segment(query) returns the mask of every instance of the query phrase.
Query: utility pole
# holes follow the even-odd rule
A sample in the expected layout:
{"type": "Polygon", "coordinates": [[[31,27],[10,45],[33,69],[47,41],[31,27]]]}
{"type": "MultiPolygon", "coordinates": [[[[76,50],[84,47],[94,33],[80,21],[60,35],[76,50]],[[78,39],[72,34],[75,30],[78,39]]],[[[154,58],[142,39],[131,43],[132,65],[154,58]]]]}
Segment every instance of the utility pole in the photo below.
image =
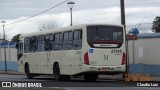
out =
{"type": "Polygon", "coordinates": [[[6,47],[5,43],[6,45],[5,32],[5,28],[4,30],[6,21],[1,21],[3,28],[3,37],[4,49],[4,53],[5,65],[5,73],[7,73],[7,67],[6,54],[6,47]]]}
{"type": "Polygon", "coordinates": [[[125,17],[125,9],[124,0],[120,0],[121,12],[121,23],[124,27],[126,30],[125,17]]]}
{"type": "MultiPolygon", "coordinates": [[[[125,4],[124,0],[120,0],[121,14],[121,23],[124,27],[125,33],[126,36],[126,29],[125,16],[125,4]]],[[[128,45],[128,40],[126,40],[126,73],[129,73],[129,67],[130,69],[129,64],[129,58],[128,45]]],[[[125,77],[125,74],[123,74],[123,77],[125,77]]]]}

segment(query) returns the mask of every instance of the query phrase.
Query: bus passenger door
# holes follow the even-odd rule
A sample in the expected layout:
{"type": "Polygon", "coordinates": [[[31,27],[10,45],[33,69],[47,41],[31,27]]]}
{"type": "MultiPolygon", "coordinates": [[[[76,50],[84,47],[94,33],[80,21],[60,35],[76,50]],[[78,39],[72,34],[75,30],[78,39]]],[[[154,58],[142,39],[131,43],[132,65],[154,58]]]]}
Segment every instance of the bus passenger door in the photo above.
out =
{"type": "Polygon", "coordinates": [[[24,72],[24,68],[23,63],[24,59],[23,52],[23,43],[24,42],[20,41],[16,44],[17,54],[18,63],[17,61],[18,65],[18,72],[24,72]]]}

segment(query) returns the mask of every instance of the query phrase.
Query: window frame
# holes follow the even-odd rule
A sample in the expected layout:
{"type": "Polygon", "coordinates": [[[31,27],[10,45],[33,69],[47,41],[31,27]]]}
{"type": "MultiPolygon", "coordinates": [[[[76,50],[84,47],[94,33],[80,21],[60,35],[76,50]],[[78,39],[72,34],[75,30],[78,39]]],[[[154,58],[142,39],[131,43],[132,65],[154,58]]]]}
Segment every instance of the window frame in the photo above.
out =
{"type": "Polygon", "coordinates": [[[54,43],[53,44],[53,49],[51,50],[57,51],[62,50],[63,42],[63,33],[61,32],[56,32],[58,33],[54,33],[53,38],[54,43]],[[58,40],[56,40],[56,37],[54,36],[58,35],[58,40]],[[60,48],[58,48],[58,43],[60,46],[60,48]]]}
{"type": "Polygon", "coordinates": [[[72,50],[73,48],[73,31],[69,30],[71,31],[67,31],[63,32],[63,47],[62,45],[63,50],[72,50]],[[67,39],[64,38],[65,33],[67,35],[67,39]],[[70,34],[72,35],[69,35],[70,34]],[[70,37],[71,37],[71,38],[70,39],[70,37]]]}
{"type": "Polygon", "coordinates": [[[53,46],[54,46],[54,35],[52,33],[51,34],[47,34],[45,35],[45,51],[52,51],[53,50],[53,46]],[[47,36],[50,38],[46,39],[47,36]],[[50,46],[50,48],[47,48],[48,46],[50,46]],[[48,40],[48,41],[47,41],[48,40]],[[47,46],[47,47],[46,46],[47,46]]]}
{"type": "Polygon", "coordinates": [[[24,53],[29,53],[30,51],[30,37],[26,37],[25,39],[24,37],[24,51],[23,49],[24,53]],[[26,48],[27,46],[28,48],[29,49],[26,48]],[[27,41],[26,42],[26,40],[27,40],[27,41]]]}
{"type": "Polygon", "coordinates": [[[38,36],[37,37],[37,52],[44,52],[45,50],[44,51],[45,47],[44,44],[45,46],[45,35],[40,35],[38,36]],[[40,38],[40,43],[39,40],[39,36],[40,38]],[[40,45],[41,48],[39,48],[40,45]]]}
{"type": "Polygon", "coordinates": [[[37,36],[33,36],[31,37],[30,37],[30,52],[32,53],[33,52],[37,52],[37,36]],[[32,40],[31,42],[32,38],[34,38],[35,42],[34,40],[34,44],[33,42],[32,40]],[[32,51],[32,49],[33,49],[33,50],[32,51]]]}
{"type": "Polygon", "coordinates": [[[76,29],[78,30],[74,30],[73,33],[73,50],[80,50],[82,47],[82,41],[83,33],[82,29],[76,29]],[[76,34],[74,33],[78,31],[78,38],[76,40],[74,35],[76,34]],[[76,46],[78,47],[75,47],[76,46]]]}

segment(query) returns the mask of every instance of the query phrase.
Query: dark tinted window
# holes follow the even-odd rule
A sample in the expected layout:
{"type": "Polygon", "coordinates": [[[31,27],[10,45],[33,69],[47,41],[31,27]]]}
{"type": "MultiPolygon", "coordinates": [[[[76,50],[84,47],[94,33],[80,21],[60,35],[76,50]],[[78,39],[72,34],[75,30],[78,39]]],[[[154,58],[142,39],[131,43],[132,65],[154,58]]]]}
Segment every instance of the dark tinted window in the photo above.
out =
{"type": "Polygon", "coordinates": [[[73,33],[73,49],[76,50],[81,49],[82,45],[82,30],[75,30],[73,33]]]}
{"type": "Polygon", "coordinates": [[[30,50],[30,38],[25,38],[24,41],[24,53],[28,53],[30,50]]]}
{"type": "Polygon", "coordinates": [[[37,49],[37,37],[33,36],[35,37],[31,37],[30,40],[30,52],[35,52],[37,49]]]}
{"type": "Polygon", "coordinates": [[[69,38],[68,32],[65,32],[63,35],[63,41],[68,41],[68,36],[69,38]]]}
{"type": "Polygon", "coordinates": [[[54,41],[53,50],[61,50],[62,48],[62,33],[57,33],[55,34],[54,35],[54,41]]]}
{"type": "Polygon", "coordinates": [[[71,32],[68,33],[69,37],[69,41],[72,41],[73,39],[72,35],[73,37],[73,33],[71,32]]]}
{"type": "Polygon", "coordinates": [[[18,49],[17,53],[18,57],[18,61],[22,56],[23,52],[23,42],[19,41],[21,42],[18,42],[18,49]]]}
{"type": "Polygon", "coordinates": [[[45,43],[45,51],[49,51],[53,49],[53,34],[48,34],[47,36],[46,34],[45,43]]]}
{"type": "Polygon", "coordinates": [[[64,32],[63,35],[63,50],[71,50],[72,48],[72,39],[73,41],[72,35],[72,31],[68,31],[70,32],[64,32]]]}
{"type": "Polygon", "coordinates": [[[18,54],[23,54],[23,43],[21,42],[19,42],[18,54]]]}
{"type": "Polygon", "coordinates": [[[43,38],[46,36],[40,35],[42,36],[38,36],[37,41],[37,51],[40,52],[44,51],[44,46],[45,42],[44,44],[45,39],[43,38]]]}
{"type": "Polygon", "coordinates": [[[103,49],[105,47],[110,47],[114,48],[113,47],[111,44],[118,44],[114,46],[115,47],[120,47],[122,45],[123,39],[123,29],[122,27],[110,26],[91,26],[93,27],[88,27],[87,30],[87,40],[89,44],[92,48],[97,47],[102,47],[100,46],[96,46],[93,44],[103,44],[103,47],[102,45],[103,49]],[[111,45],[106,45],[106,46],[104,44],[109,44],[111,45]]]}

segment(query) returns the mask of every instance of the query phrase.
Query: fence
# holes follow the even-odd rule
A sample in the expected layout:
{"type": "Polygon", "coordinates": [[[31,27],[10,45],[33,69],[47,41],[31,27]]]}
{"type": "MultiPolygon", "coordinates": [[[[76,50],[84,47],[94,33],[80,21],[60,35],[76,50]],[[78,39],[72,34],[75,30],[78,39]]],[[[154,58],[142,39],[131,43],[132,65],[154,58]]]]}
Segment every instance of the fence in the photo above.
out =
{"type": "Polygon", "coordinates": [[[130,30],[137,29],[139,32],[139,34],[144,34],[151,33],[155,33],[154,29],[153,31],[152,29],[152,25],[154,24],[150,23],[143,23],[143,24],[129,25],[126,26],[126,31],[128,34],[130,30]]]}
{"type": "MultiPolygon", "coordinates": [[[[126,27],[127,34],[130,30],[135,29],[137,29],[139,32],[139,34],[144,34],[151,33],[155,33],[154,29],[153,31],[152,29],[152,25],[154,24],[150,23],[142,23],[142,24],[128,25],[126,27]]],[[[55,23],[51,23],[47,25],[39,25],[39,29],[40,31],[53,29],[56,28],[57,28],[57,24],[55,23]]],[[[159,29],[159,31],[160,31],[160,30],[159,29]]]]}

